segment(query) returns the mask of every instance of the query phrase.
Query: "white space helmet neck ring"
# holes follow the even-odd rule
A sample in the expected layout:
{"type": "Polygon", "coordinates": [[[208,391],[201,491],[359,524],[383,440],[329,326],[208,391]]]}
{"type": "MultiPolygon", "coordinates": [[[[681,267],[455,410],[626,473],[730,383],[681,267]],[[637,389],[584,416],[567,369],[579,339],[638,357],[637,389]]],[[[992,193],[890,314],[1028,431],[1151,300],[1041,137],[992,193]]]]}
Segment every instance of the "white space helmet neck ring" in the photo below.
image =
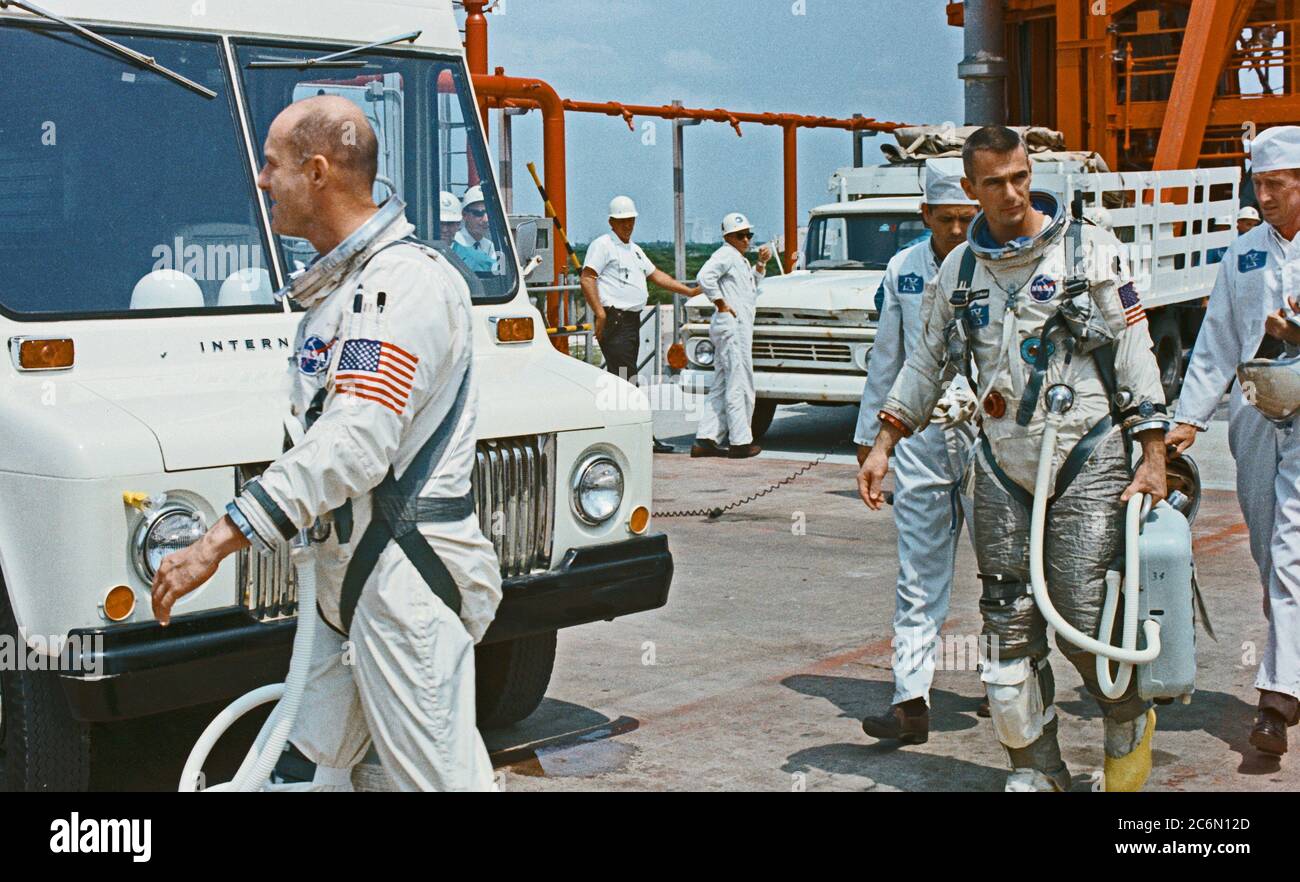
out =
{"type": "Polygon", "coordinates": [[[1049,222],[1033,237],[1022,237],[1000,245],[993,241],[988,232],[988,221],[982,210],[969,226],[967,240],[971,249],[980,260],[1010,264],[1031,258],[1035,259],[1064,232],[1068,224],[1068,217],[1063,203],[1053,193],[1034,189],[1030,194],[1032,207],[1048,216],[1049,222]]]}
{"type": "Polygon", "coordinates": [[[321,256],[305,269],[292,275],[290,282],[276,294],[277,298],[288,297],[305,306],[311,305],[322,293],[334,287],[347,276],[358,262],[368,256],[376,247],[380,238],[396,223],[404,217],[406,205],[395,193],[385,201],[374,215],[326,255],[321,256]]]}

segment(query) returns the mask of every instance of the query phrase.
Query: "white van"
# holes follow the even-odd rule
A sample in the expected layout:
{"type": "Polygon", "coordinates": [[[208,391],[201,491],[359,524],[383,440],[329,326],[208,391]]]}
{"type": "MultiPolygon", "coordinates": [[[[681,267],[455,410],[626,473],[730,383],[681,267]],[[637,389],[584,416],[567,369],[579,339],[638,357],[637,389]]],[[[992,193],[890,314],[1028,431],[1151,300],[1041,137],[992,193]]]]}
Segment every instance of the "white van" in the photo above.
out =
{"type": "Polygon", "coordinates": [[[88,33],[10,6],[0,22],[0,326],[11,356],[0,372],[0,610],[0,725],[9,788],[80,788],[87,783],[93,725],[223,699],[284,677],[295,622],[295,589],[286,560],[229,559],[209,582],[178,604],[169,629],[153,622],[148,592],[157,561],[211,524],[243,482],[283,450],[289,365],[312,354],[294,351],[297,312],[271,294],[313,256],[309,244],[271,234],[266,200],[254,185],[269,122],[291,100],[318,93],[343,94],[363,107],[381,137],[380,197],[397,190],[421,239],[450,245],[438,219],[439,193],[482,186],[495,259],[475,273],[475,370],[482,406],[475,487],[480,518],[500,557],[506,596],[478,654],[480,725],[506,724],[529,714],[544,697],[559,629],[654,608],[666,603],[673,565],[664,535],[650,533],[652,423],[642,397],[623,383],[615,396],[598,394],[616,379],[554,350],[520,280],[520,261],[497,193],[450,0],[196,0],[43,0],[88,33]],[[346,52],[403,35],[414,39],[346,52]]]}

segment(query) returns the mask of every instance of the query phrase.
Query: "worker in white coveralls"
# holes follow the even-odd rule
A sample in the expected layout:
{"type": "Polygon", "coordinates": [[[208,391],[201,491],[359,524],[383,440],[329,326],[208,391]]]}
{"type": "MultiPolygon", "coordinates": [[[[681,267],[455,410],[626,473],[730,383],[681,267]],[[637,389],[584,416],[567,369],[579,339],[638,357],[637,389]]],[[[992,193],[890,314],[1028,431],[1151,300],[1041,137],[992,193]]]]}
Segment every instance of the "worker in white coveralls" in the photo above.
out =
{"type": "Polygon", "coordinates": [[[360,108],[337,96],[319,96],[288,106],[268,131],[259,185],[273,200],[272,227],[278,234],[306,238],[323,257],[313,267],[346,262],[316,285],[311,268],[294,282],[289,294],[306,309],[297,332],[290,412],[285,424],[293,445],[245,488],[200,542],[164,558],[153,584],[154,615],[166,625],[174,602],[209,579],[224,556],[249,545],[261,553],[278,549],[306,529],[316,546],[319,613],[300,609],[299,627],[317,627],[314,658],[300,712],[271,779],[270,789],[350,789],[350,772],[373,742],[383,767],[397,788],[408,790],[492,790],[491,762],[475,725],[474,647],[494,617],[501,595],[499,565],[492,546],[481,532],[471,496],[477,405],[471,373],[472,325],[468,285],[448,260],[410,239],[414,231],[395,196],[378,209],[370,196],[377,166],[377,140],[360,108]]]}
{"type": "MultiPolygon", "coordinates": [[[[961,481],[975,432],[969,420],[975,413],[975,398],[964,378],[958,378],[940,403],[928,427],[897,444],[894,461],[895,489],[893,505],[899,561],[894,619],[894,691],[890,708],[863,721],[863,730],[873,737],[917,744],[929,740],[929,692],[934,674],[937,639],[948,613],[956,551],[966,504],[961,495],[961,481]]],[[[924,323],[922,302],[925,286],[934,278],[943,260],[965,237],[978,205],[961,188],[961,162],[957,159],[932,159],[927,162],[922,218],[932,235],[893,256],[876,297],[879,319],[855,434],[859,465],[865,460],[881,427],[878,415],[908,353],[918,346],[924,323]]]]}
{"type": "MultiPolygon", "coordinates": [[[[1109,570],[1123,548],[1123,502],[1141,492],[1158,501],[1166,496],[1164,398],[1144,313],[1114,236],[1085,221],[1072,222],[1056,196],[1031,189],[1032,170],[1024,143],[1014,130],[987,126],[970,135],[963,149],[964,189],[981,207],[964,241],[946,259],[925,294],[923,334],[908,356],[881,410],[882,428],[859,474],[859,492],[871,508],[880,509],[889,454],[901,439],[923,430],[943,392],[945,359],[962,367],[984,411],[975,467],[973,533],[983,591],[980,602],[984,641],[981,666],[995,731],[1012,765],[1007,791],[1065,791],[1072,782],[1059,748],[1046,622],[1031,593],[1028,551],[1032,498],[1049,403],[1060,420],[1057,453],[1050,463],[1053,492],[1046,519],[1046,590],[1058,613],[1083,634],[1098,633],[1109,570]],[[1144,460],[1131,476],[1127,437],[1141,442],[1144,460]]],[[[1058,638],[1058,645],[1080,674],[1103,716],[1106,790],[1140,790],[1150,772],[1155,715],[1137,693],[1137,677],[1117,699],[1106,698],[1098,681],[1095,655],[1058,638]]]]}
{"type": "Polygon", "coordinates": [[[1229,390],[1229,444],[1237,466],[1237,495],[1249,533],[1250,545],[1262,582],[1269,637],[1254,684],[1260,693],[1259,712],[1249,740],[1260,751],[1279,756],[1287,751],[1287,729],[1300,719],[1300,429],[1290,420],[1275,424],[1244,400],[1241,387],[1234,382],[1237,366],[1283,340],[1300,344],[1300,336],[1285,318],[1298,312],[1293,300],[1300,297],[1300,126],[1284,126],[1263,130],[1251,145],[1251,168],[1255,192],[1264,223],[1239,236],[1225,254],[1192,355],[1167,441],[1181,453],[1193,444],[1197,431],[1205,431],[1224,393],[1229,390]]]}
{"type": "Polygon", "coordinates": [[[697,275],[697,282],[715,306],[709,334],[714,350],[714,369],[695,441],[690,452],[692,457],[726,456],[732,458],[745,458],[757,455],[762,450],[753,440],[751,424],[756,398],[753,378],[752,345],[758,285],[764,277],[771,250],[765,245],[759,249],[756,265],[751,265],[745,255],[754,236],[750,221],[740,212],[726,214],[722,222],[723,244],[703,265],[697,275]]]}

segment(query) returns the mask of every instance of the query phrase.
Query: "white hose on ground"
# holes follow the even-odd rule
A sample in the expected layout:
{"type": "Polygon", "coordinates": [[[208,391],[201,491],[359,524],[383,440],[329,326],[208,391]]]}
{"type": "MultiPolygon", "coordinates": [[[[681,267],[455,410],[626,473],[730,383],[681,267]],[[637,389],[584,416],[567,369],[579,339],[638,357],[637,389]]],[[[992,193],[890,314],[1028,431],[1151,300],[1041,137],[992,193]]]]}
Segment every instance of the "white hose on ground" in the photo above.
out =
{"type": "MultiPolygon", "coordinates": [[[[1042,615],[1063,639],[1102,658],[1130,664],[1142,664],[1154,660],[1160,653],[1159,624],[1150,619],[1143,623],[1148,648],[1139,651],[1135,647],[1117,647],[1080,632],[1064,619],[1054,607],[1047,590],[1044,566],[1044,533],[1052,465],[1061,416],[1050,412],[1046,418],[1036,477],[1030,528],[1030,573],[1033,596],[1042,615]]],[[[1134,518],[1134,501],[1141,505],[1141,498],[1130,501],[1126,526],[1129,531],[1126,553],[1126,572],[1131,575],[1131,581],[1127,578],[1126,599],[1126,619],[1131,614],[1136,625],[1138,593],[1138,554],[1136,530],[1141,518],[1134,518]]],[[[1115,597],[1112,590],[1108,590],[1105,606],[1111,608],[1110,616],[1113,623],[1115,597]]]]}
{"type": "Polygon", "coordinates": [[[280,700],[266,721],[232,781],[205,789],[211,791],[258,791],[265,784],[286,743],[299,709],[311,665],[315,632],[313,615],[316,605],[316,587],[313,554],[309,548],[293,548],[291,552],[297,579],[297,598],[299,614],[288,675],[284,683],[267,685],[241,696],[219,714],[206,728],[194,746],[183,769],[179,789],[182,793],[200,790],[203,765],[216,742],[235,721],[254,708],[271,701],[280,700]],[[303,618],[303,610],[310,612],[303,618]]]}

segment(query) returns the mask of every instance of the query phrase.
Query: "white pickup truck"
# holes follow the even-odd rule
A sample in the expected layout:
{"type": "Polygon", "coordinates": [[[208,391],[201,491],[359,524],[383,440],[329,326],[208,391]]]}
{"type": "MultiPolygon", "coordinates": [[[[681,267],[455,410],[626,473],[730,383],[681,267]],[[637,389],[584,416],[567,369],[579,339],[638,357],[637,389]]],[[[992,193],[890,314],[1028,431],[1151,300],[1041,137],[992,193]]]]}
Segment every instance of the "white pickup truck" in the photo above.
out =
{"type": "MultiPolygon", "coordinates": [[[[752,424],[756,439],[766,432],[779,404],[856,405],[861,399],[880,306],[877,297],[888,260],[898,251],[929,235],[919,215],[925,168],[919,160],[867,167],[838,169],[831,177],[829,190],[838,200],[812,209],[800,269],[784,276],[769,274],[759,287],[753,348],[757,400],[752,424]]],[[[1087,216],[1108,226],[1127,247],[1130,266],[1147,309],[1167,396],[1176,397],[1185,363],[1185,353],[1194,341],[1222,254],[1234,237],[1241,170],[1233,168],[1152,172],[1090,173],[1084,159],[1035,158],[1033,187],[1053,192],[1068,203],[1081,191],[1087,216]]],[[[708,324],[713,308],[704,294],[687,301],[683,340],[688,363],[680,381],[687,391],[706,393],[712,376],[708,324]]]]}
{"type": "Polygon", "coordinates": [[[554,350],[520,280],[520,261],[494,182],[451,0],[222,0],[43,0],[89,33],[10,4],[0,16],[0,319],[9,357],[0,370],[0,765],[9,789],[77,789],[86,786],[95,724],[230,698],[284,677],[297,613],[295,587],[287,562],[240,555],[177,606],[166,630],[152,620],[149,586],[161,556],[194,540],[248,479],[282,451],[290,374],[320,355],[294,344],[300,312],[272,296],[311,247],[271,233],[266,196],[254,187],[268,125],[283,106],[307,94],[342,94],[364,107],[381,140],[380,191],[398,190],[421,239],[447,247],[439,222],[439,193],[482,184],[498,259],[488,271],[465,272],[474,294],[474,368],[481,406],[475,488],[479,517],[499,556],[506,596],[477,654],[479,725],[508,723],[529,714],[543,698],[554,660],[557,629],[652,609],[666,602],[673,569],[665,535],[650,532],[652,440],[649,408],[630,385],[602,398],[603,384],[623,382],[554,350]],[[317,59],[363,46],[330,63],[317,59]]]}

